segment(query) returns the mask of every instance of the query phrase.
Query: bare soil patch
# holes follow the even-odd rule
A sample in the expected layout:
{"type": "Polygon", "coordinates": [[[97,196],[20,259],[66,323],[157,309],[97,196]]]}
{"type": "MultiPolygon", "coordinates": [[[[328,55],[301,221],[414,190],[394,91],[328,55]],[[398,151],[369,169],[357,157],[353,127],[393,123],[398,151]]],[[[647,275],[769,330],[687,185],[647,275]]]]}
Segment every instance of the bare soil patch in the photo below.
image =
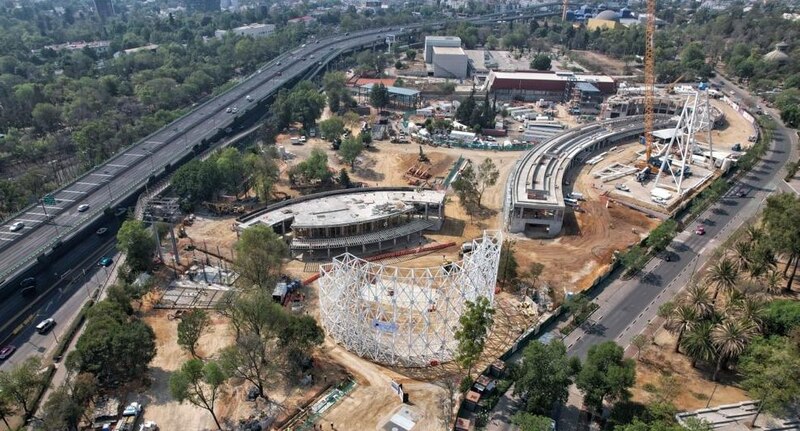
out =
{"type": "Polygon", "coordinates": [[[575,61],[579,63],[593,72],[611,75],[621,75],[625,74],[625,63],[622,61],[596,52],[588,51],[572,50],[571,53],[573,53],[575,57],[575,61]]]}
{"type": "Polygon", "coordinates": [[[720,382],[713,382],[710,378],[714,370],[709,368],[696,368],[691,366],[691,360],[686,356],[674,351],[676,338],[661,327],[656,333],[653,344],[648,347],[636,364],[636,383],[632,391],[634,401],[645,403],[651,399],[653,387],[658,387],[660,376],[669,375],[679,378],[681,389],[674,403],[679,411],[693,410],[744,401],[749,399],[746,393],[740,388],[733,385],[730,373],[720,372],[720,382]]]}

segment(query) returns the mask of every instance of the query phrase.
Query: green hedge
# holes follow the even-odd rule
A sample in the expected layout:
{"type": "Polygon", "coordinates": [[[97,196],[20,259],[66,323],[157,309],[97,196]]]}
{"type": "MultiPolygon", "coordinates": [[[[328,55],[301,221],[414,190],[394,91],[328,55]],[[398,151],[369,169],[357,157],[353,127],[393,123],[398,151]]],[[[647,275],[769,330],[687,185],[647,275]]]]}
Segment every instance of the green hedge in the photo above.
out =
{"type": "Polygon", "coordinates": [[[53,355],[53,359],[56,363],[61,359],[78,330],[85,321],[87,312],[93,306],[94,302],[91,298],[81,309],[77,317],[70,325],[67,330],[63,335],[53,355]]]}

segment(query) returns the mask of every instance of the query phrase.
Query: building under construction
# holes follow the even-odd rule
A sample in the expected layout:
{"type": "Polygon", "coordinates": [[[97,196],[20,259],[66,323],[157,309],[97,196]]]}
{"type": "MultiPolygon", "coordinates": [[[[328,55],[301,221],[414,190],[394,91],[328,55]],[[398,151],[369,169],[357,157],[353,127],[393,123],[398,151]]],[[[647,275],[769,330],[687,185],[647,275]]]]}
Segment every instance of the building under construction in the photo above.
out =
{"type": "Polygon", "coordinates": [[[323,193],[296,198],[273,205],[263,211],[240,219],[240,227],[245,229],[258,224],[269,226],[287,239],[293,256],[308,260],[326,258],[344,252],[360,255],[387,250],[399,244],[418,244],[423,231],[440,229],[444,220],[444,191],[420,190],[409,187],[396,188],[354,189],[323,193]]]}

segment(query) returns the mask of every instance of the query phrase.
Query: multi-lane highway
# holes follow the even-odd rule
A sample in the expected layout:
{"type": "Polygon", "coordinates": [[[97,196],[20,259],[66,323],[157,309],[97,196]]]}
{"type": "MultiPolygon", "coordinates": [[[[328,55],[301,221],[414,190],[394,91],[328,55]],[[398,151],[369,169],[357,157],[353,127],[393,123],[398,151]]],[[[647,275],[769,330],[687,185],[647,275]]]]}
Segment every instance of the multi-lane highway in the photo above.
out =
{"type": "MultiPolygon", "coordinates": [[[[162,175],[165,171],[188,157],[196,145],[231,126],[239,118],[268,98],[286,83],[303,76],[310,69],[328,61],[342,52],[382,43],[387,35],[401,36],[425,25],[441,25],[442,23],[420,23],[404,27],[384,28],[341,34],[310,43],[281,55],[228,91],[203,104],[164,128],[139,142],[121,151],[109,160],[68,185],[52,194],[54,200],[31,207],[0,225],[0,289],[4,289],[39,256],[61,241],[84,229],[107,208],[141,190],[150,177],[162,175]],[[13,232],[10,227],[17,222],[25,225],[22,229],[13,232]]],[[[499,18],[510,20],[550,15],[556,12],[548,11],[534,14],[494,14],[467,20],[477,23],[486,23],[499,18]]],[[[558,8],[558,3],[536,5],[537,9],[558,8]]]]}

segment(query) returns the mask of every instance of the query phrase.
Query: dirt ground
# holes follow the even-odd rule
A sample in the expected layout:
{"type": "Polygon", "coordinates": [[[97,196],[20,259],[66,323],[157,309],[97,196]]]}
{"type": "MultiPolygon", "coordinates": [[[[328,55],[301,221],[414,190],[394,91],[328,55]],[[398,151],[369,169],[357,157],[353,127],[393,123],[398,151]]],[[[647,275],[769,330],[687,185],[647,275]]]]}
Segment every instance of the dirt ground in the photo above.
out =
{"type": "Polygon", "coordinates": [[[749,398],[743,390],[737,387],[729,385],[730,381],[729,376],[724,372],[720,373],[720,380],[719,385],[709,379],[714,369],[698,369],[692,367],[690,359],[683,355],[674,352],[676,338],[662,327],[655,335],[653,344],[645,350],[636,364],[636,383],[632,391],[634,401],[647,402],[652,398],[652,393],[645,389],[652,389],[652,385],[659,386],[660,375],[670,375],[678,377],[680,384],[680,389],[674,403],[679,411],[693,410],[698,409],[748,400],[749,398]]]}
{"type": "MultiPolygon", "coordinates": [[[[152,327],[156,335],[157,353],[149,368],[152,384],[150,388],[140,396],[145,406],[145,420],[153,420],[164,430],[202,430],[215,428],[213,420],[208,412],[188,403],[180,404],[173,400],[169,391],[169,374],[178,369],[191,356],[177,345],[177,320],[167,319],[168,310],[150,310],[144,317],[145,322],[152,327]]],[[[272,412],[280,419],[284,418],[310,399],[330,382],[340,381],[345,377],[341,368],[323,355],[314,359],[317,365],[313,373],[315,383],[306,387],[293,386],[285,379],[277,379],[269,388],[270,403],[260,400],[256,403],[245,401],[246,393],[252,385],[239,379],[231,379],[226,386],[224,394],[218,399],[215,411],[221,420],[230,424],[235,423],[240,419],[256,416],[260,413],[272,412]]],[[[233,343],[233,335],[229,329],[227,319],[217,313],[211,312],[212,326],[210,331],[202,336],[199,342],[198,355],[203,358],[215,357],[219,350],[233,343]]]]}
{"type": "Polygon", "coordinates": [[[621,61],[599,53],[588,51],[572,50],[571,53],[573,53],[577,62],[583,66],[597,73],[607,74],[612,76],[625,74],[625,63],[621,61]]]}
{"type": "MultiPolygon", "coordinates": [[[[585,212],[567,217],[565,235],[553,240],[533,240],[523,237],[511,237],[522,273],[532,261],[546,264],[542,279],[558,291],[580,291],[590,286],[595,277],[605,270],[615,249],[623,249],[638,240],[656,221],[625,207],[606,206],[605,198],[582,176],[573,187],[586,195],[585,212]]],[[[393,379],[403,384],[410,397],[417,430],[442,429],[450,392],[446,388],[459,380],[455,364],[448,364],[420,369],[390,369],[359,358],[328,340],[318,356],[344,367],[356,380],[358,387],[324,415],[320,422],[326,425],[332,423],[341,430],[381,428],[400,405],[400,401],[392,391],[389,382],[393,379]]],[[[490,157],[500,171],[498,183],[485,191],[482,202],[486,210],[480,217],[472,218],[463,211],[456,197],[450,197],[445,208],[446,222],[442,230],[424,235],[429,242],[456,243],[453,247],[417,256],[409,256],[387,263],[415,267],[441,265],[443,260],[457,260],[460,243],[479,236],[483,229],[502,229],[501,210],[508,176],[522,152],[480,151],[424,146],[423,150],[431,161],[427,167],[432,177],[445,177],[455,160],[462,155],[477,164],[490,157]]],[[[351,178],[372,185],[408,185],[403,175],[407,168],[418,164],[419,145],[376,142],[373,149],[365,151],[351,178]]],[[[496,297],[496,321],[483,362],[474,368],[481,369],[506,349],[536,319],[523,313],[517,297],[501,291],[496,297]]],[[[229,229],[232,218],[205,219],[186,230],[196,245],[204,239],[222,249],[232,246],[236,234],[229,229]]],[[[331,167],[336,170],[346,166],[340,163],[328,144],[318,139],[311,139],[305,145],[285,147],[296,156],[288,165],[302,161],[313,148],[320,148],[328,154],[331,167]]],[[[209,416],[192,407],[178,406],[173,403],[155,408],[157,418],[169,423],[180,423],[180,418],[171,422],[166,413],[173,406],[177,412],[194,412],[193,421],[210,421],[209,416]]],[[[175,369],[186,356],[176,348],[165,348],[169,358],[160,354],[153,363],[156,368],[175,369]]],[[[319,265],[290,260],[284,269],[288,274],[305,279],[318,271],[319,265]]],[[[318,317],[316,286],[312,285],[306,294],[305,312],[318,317]]],[[[174,346],[174,323],[158,318],[160,325],[172,325],[172,329],[157,330],[169,332],[165,342],[174,346]]],[[[224,414],[232,414],[237,408],[226,407],[224,414]]],[[[283,178],[279,189],[289,188],[283,178]]]]}
{"type": "MultiPolygon", "coordinates": [[[[727,104],[721,100],[712,100],[711,103],[716,108],[721,109],[725,116],[725,125],[721,128],[712,130],[712,144],[717,148],[730,151],[732,146],[736,143],[740,143],[744,148],[748,148],[752,144],[747,140],[754,132],[751,124],[745,120],[742,116],[727,104]]],[[[697,133],[697,140],[704,143],[707,142],[707,133],[697,133]]]]}

